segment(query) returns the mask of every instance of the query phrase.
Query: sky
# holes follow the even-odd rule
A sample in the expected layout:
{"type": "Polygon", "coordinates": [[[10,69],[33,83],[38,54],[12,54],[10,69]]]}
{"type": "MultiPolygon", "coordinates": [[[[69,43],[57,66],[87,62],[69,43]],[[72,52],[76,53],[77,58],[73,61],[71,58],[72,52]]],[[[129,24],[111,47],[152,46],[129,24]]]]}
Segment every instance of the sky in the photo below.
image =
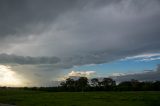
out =
{"type": "Polygon", "coordinates": [[[50,85],[57,81],[63,80],[68,77],[75,76],[85,76],[89,78],[96,77],[112,77],[117,79],[115,80],[127,80],[135,78],[141,80],[159,80],[160,76],[160,41],[160,0],[82,0],[15,0],[1,0],[0,3],[0,76],[0,86],[45,86],[50,85]]]}

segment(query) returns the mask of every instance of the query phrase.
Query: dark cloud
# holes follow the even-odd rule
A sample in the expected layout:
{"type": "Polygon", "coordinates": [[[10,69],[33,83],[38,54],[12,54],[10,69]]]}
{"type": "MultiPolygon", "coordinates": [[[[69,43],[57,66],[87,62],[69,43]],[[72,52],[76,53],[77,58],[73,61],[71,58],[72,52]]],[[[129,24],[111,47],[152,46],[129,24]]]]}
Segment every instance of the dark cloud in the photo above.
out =
{"type": "Polygon", "coordinates": [[[66,1],[62,0],[58,1],[52,0],[43,1],[45,0],[34,1],[26,0],[22,1],[16,0],[18,1],[1,1],[0,12],[3,15],[0,19],[1,24],[0,25],[2,27],[0,32],[1,40],[1,44],[0,48],[1,52],[5,53],[6,52],[19,55],[30,56],[57,56],[63,58],[65,57],[70,59],[71,58],[77,59],[75,65],[79,61],[80,66],[82,64],[99,63],[106,62],[121,58],[128,56],[135,55],[142,53],[149,52],[155,52],[159,51],[159,45],[160,24],[159,20],[160,16],[160,4],[158,0],[148,1],[150,0],[137,0],[133,1],[117,0],[90,0],[86,1],[76,0],[72,0],[66,1]],[[95,53],[97,57],[95,59],[95,53]]]}
{"type": "Polygon", "coordinates": [[[44,32],[41,30],[47,28],[50,26],[50,22],[52,22],[56,20],[61,14],[63,14],[68,11],[77,10],[83,9],[86,5],[93,6],[95,6],[94,7],[98,5],[107,4],[111,2],[112,1],[104,0],[100,0],[100,2],[95,1],[97,0],[91,2],[91,0],[87,1],[73,0],[67,0],[69,1],[63,0],[33,0],[35,1],[29,0],[22,0],[24,1],[18,0],[13,0],[15,1],[7,0],[1,0],[0,3],[0,11],[1,15],[0,20],[0,34],[1,38],[9,36],[27,36],[27,35],[35,33],[38,34],[44,32]]]}
{"type": "Polygon", "coordinates": [[[34,57],[26,56],[28,57],[20,56],[12,55],[4,54],[0,54],[0,64],[19,64],[23,65],[32,64],[32,65],[37,64],[55,64],[61,61],[60,60],[60,59],[56,57],[34,57]]]}
{"type": "Polygon", "coordinates": [[[158,65],[156,70],[155,71],[153,70],[147,70],[142,73],[132,74],[127,74],[125,75],[112,77],[111,75],[111,77],[117,81],[118,82],[126,81],[130,81],[131,79],[135,79],[141,81],[156,81],[160,80],[160,72],[159,68],[160,70],[160,65],[158,65]]]}
{"type": "MultiPolygon", "coordinates": [[[[1,37],[12,36],[18,36],[16,35],[23,36],[28,34],[28,33],[32,34],[37,28],[39,25],[46,26],[42,28],[48,27],[47,26],[51,21],[55,20],[58,16],[69,9],[73,7],[76,2],[73,0],[66,1],[58,0],[59,1],[53,0],[46,0],[48,1],[42,0],[33,0],[35,1],[29,0],[22,0],[24,1],[18,0],[13,1],[9,0],[1,0],[0,3],[0,11],[1,15],[0,22],[0,30],[1,28],[0,35],[1,37]]],[[[41,32],[40,29],[39,31],[41,32]]],[[[38,32],[37,30],[36,32],[38,32]]]]}

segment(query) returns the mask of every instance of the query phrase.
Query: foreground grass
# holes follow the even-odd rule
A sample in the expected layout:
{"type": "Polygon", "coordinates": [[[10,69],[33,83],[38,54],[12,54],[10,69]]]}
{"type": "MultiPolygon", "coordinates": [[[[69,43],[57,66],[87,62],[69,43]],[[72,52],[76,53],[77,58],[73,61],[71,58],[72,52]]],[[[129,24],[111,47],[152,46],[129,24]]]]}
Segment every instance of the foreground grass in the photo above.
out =
{"type": "Polygon", "coordinates": [[[18,106],[160,106],[160,92],[82,92],[44,92],[34,91],[14,90],[0,90],[0,103],[14,104],[18,106]]]}

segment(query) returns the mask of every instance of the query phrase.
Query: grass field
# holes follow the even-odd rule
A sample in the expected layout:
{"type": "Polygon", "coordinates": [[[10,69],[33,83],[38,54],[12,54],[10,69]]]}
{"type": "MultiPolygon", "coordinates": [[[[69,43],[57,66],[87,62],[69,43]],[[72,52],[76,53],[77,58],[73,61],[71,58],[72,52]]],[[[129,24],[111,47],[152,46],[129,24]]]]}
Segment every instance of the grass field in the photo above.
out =
{"type": "Polygon", "coordinates": [[[46,92],[34,91],[14,90],[0,90],[0,103],[13,104],[17,105],[18,106],[160,106],[160,92],[116,92],[46,92]]]}

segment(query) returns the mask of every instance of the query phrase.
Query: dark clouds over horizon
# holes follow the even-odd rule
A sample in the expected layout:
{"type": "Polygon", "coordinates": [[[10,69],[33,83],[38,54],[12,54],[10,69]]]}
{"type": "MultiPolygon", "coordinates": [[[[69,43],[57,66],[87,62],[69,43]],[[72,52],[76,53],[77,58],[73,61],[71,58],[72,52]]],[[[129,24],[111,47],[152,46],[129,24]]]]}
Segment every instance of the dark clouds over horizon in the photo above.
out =
{"type": "MultiPolygon", "coordinates": [[[[141,54],[150,53],[160,52],[160,20],[160,0],[89,0],[85,1],[79,0],[13,0],[0,0],[0,15],[1,13],[0,22],[0,58],[7,64],[33,64],[33,66],[37,67],[37,64],[52,64],[50,57],[54,57],[58,60],[56,64],[53,64],[53,68],[48,68],[52,71],[73,68],[71,67],[75,66],[79,66],[89,64],[99,64],[121,59],[126,57],[133,56],[141,54]],[[8,55],[10,57],[6,58],[2,57],[2,54],[8,55]],[[38,60],[39,57],[46,57],[42,63],[43,58],[38,60]],[[37,61],[33,63],[34,58],[37,61]],[[31,60],[27,60],[29,56],[31,60]],[[20,60],[16,60],[16,59],[24,58],[20,60]]],[[[41,67],[44,72],[45,68],[41,67]]],[[[58,73],[57,71],[55,75],[58,73]]]]}
{"type": "Polygon", "coordinates": [[[120,83],[118,82],[129,81],[133,79],[135,79],[141,81],[159,81],[160,79],[160,63],[158,66],[157,64],[157,69],[153,70],[144,70],[144,72],[138,73],[126,74],[118,76],[109,76],[112,78],[117,82],[120,83]]]}

